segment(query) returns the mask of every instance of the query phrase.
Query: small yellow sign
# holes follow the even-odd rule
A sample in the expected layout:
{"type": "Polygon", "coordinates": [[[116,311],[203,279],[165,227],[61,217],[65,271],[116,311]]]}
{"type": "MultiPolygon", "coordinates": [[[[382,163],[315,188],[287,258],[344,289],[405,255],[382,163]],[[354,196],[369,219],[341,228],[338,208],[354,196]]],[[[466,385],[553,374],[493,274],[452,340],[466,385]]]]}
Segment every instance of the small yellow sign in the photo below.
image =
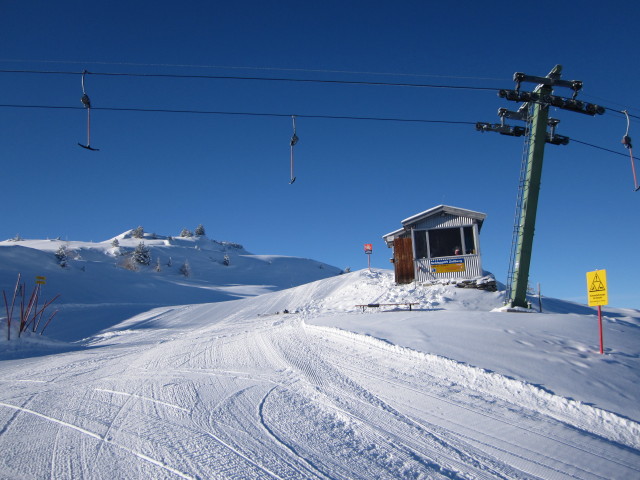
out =
{"type": "Polygon", "coordinates": [[[36,276],[36,284],[42,285],[46,284],[46,277],[42,276],[36,276]]]}
{"type": "Polygon", "coordinates": [[[606,275],[606,270],[598,270],[586,273],[587,283],[588,305],[591,306],[600,306],[608,304],[608,295],[606,275]]]}
{"type": "Polygon", "coordinates": [[[464,258],[461,257],[457,258],[438,258],[431,260],[431,273],[441,273],[462,272],[466,271],[465,263],[464,258]]]}
{"type": "Polygon", "coordinates": [[[433,273],[442,273],[461,272],[465,272],[465,263],[457,263],[455,264],[447,264],[435,265],[432,267],[433,273]]]}

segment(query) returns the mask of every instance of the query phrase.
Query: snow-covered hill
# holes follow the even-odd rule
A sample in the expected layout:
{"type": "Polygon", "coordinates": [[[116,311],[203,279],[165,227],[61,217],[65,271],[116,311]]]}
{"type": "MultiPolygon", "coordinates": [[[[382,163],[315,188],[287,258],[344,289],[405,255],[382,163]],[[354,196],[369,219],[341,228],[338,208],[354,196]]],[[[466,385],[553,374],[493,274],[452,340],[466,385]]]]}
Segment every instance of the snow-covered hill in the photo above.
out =
{"type": "Polygon", "coordinates": [[[215,241],[205,236],[179,237],[144,234],[144,238],[135,238],[130,231],[99,243],[55,240],[11,240],[0,242],[0,289],[10,295],[20,273],[29,293],[33,287],[36,276],[46,276],[46,285],[42,288],[46,298],[61,294],[52,307],[59,308],[61,313],[48,329],[48,335],[54,339],[77,340],[94,332],[96,327],[104,328],[155,306],[215,302],[247,297],[291,287],[341,274],[340,269],[311,259],[273,255],[253,255],[237,243],[215,241]],[[148,265],[133,262],[130,257],[141,242],[149,249],[150,261],[148,265]],[[66,258],[62,263],[56,255],[62,247],[66,253],[66,258]],[[74,322],[77,317],[82,317],[83,323],[74,322]],[[120,246],[113,247],[114,239],[120,246]]]}
{"type": "Polygon", "coordinates": [[[120,246],[113,247],[113,239],[98,243],[54,240],[29,240],[0,242],[0,263],[3,267],[0,279],[0,284],[13,286],[17,272],[30,281],[37,275],[47,276],[47,289],[61,294],[61,303],[103,300],[105,296],[113,296],[117,303],[155,301],[159,297],[165,302],[194,303],[204,301],[218,301],[256,294],[251,285],[259,286],[259,292],[270,291],[294,286],[339,274],[339,269],[314,260],[292,257],[250,254],[240,244],[211,240],[205,236],[181,237],[169,237],[147,234],[141,239],[133,237],[127,232],[116,237],[120,246]],[[145,265],[131,261],[131,254],[141,242],[150,250],[150,264],[145,265]],[[62,268],[55,254],[62,246],[67,252],[66,267],[62,268]],[[188,277],[180,270],[187,263],[188,277]]]}
{"type": "MultiPolygon", "coordinates": [[[[127,279],[167,279],[176,284],[168,273],[122,271],[123,277],[106,277],[120,286],[103,285],[119,301],[93,303],[79,296],[76,304],[63,306],[55,341],[31,334],[17,342],[0,342],[0,478],[309,479],[570,479],[627,479],[640,477],[640,311],[604,308],[606,355],[598,355],[597,320],[593,308],[553,299],[544,300],[544,313],[499,313],[502,293],[458,288],[452,285],[394,285],[392,271],[363,270],[233,301],[150,307],[114,324],[128,310],[127,279]],[[405,305],[364,308],[356,305],[416,302],[410,312],[405,305]]],[[[89,262],[82,274],[99,269],[89,262]]]]}

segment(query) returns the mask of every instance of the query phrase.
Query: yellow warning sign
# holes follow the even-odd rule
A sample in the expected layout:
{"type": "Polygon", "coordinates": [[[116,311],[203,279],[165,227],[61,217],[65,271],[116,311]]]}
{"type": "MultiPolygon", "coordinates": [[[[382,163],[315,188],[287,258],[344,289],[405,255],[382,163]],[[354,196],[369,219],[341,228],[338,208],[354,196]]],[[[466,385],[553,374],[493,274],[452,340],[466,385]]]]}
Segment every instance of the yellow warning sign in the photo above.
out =
{"type": "Polygon", "coordinates": [[[608,304],[608,295],[606,275],[606,270],[598,270],[586,273],[587,283],[588,305],[591,306],[599,306],[608,304]]]}
{"type": "Polygon", "coordinates": [[[42,285],[46,284],[46,277],[42,276],[36,276],[36,284],[42,285]]]}

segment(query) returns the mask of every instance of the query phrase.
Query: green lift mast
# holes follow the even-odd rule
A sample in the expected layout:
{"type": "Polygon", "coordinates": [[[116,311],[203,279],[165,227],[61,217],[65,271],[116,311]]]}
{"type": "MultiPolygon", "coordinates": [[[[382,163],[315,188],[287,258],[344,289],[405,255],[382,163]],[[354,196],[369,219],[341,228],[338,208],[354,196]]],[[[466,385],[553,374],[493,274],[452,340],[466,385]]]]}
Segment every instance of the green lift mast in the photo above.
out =
{"type": "Polygon", "coordinates": [[[501,119],[501,124],[476,123],[476,129],[483,132],[492,131],[511,136],[525,136],[528,142],[526,162],[523,166],[517,205],[513,239],[505,302],[514,307],[528,307],[528,302],[526,297],[532,252],[545,144],[565,145],[569,142],[569,138],[555,134],[555,129],[560,120],[549,118],[549,106],[591,115],[604,113],[604,107],[576,100],[576,96],[582,87],[582,81],[565,81],[560,79],[562,70],[561,65],[556,65],[546,77],[531,76],[518,72],[514,74],[516,90],[500,90],[497,95],[511,101],[524,102],[517,112],[512,112],[502,108],[497,112],[501,119]],[[573,92],[572,98],[565,98],[553,95],[553,90],[555,86],[572,88],[573,92]],[[520,92],[521,82],[530,82],[539,84],[532,92],[520,92]],[[513,127],[505,123],[506,118],[528,122],[526,127],[513,127]]]}

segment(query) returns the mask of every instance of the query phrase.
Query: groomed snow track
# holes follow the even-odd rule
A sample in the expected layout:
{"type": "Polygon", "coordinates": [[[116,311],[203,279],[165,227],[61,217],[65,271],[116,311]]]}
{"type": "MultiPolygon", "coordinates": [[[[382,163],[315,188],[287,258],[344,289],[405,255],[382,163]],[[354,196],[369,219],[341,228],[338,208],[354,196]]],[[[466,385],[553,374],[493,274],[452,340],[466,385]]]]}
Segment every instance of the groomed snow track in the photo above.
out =
{"type": "Polygon", "coordinates": [[[131,320],[126,328],[95,336],[84,350],[2,363],[0,403],[0,478],[109,479],[148,478],[165,479],[572,479],[640,478],[640,430],[638,424],[610,413],[554,395],[537,387],[440,357],[398,347],[374,338],[307,324],[299,314],[262,317],[225,306],[205,305],[159,309],[131,320]]]}

